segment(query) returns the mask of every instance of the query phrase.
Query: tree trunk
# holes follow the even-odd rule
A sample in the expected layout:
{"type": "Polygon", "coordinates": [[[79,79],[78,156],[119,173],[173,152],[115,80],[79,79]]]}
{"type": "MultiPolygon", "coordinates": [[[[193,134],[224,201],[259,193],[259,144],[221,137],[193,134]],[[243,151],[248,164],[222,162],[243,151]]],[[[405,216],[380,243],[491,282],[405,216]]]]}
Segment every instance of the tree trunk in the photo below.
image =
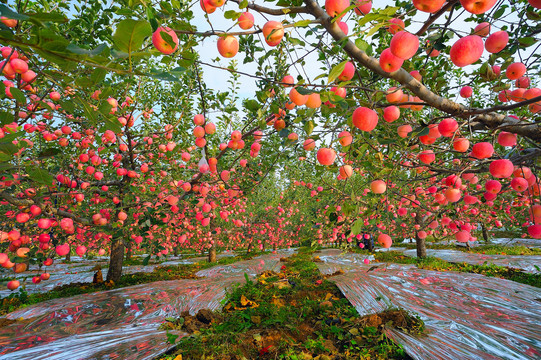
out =
{"type": "Polygon", "coordinates": [[[65,261],[71,261],[71,246],[70,249],[68,253],[67,253],[65,257],[65,261]]]}
{"type": "Polygon", "coordinates": [[[126,260],[131,260],[133,252],[133,246],[131,242],[131,240],[128,244],[126,254],[126,260]]]}
{"type": "Polygon", "coordinates": [[[117,238],[113,238],[111,245],[111,252],[110,256],[109,267],[106,280],[108,281],[112,281],[116,283],[120,280],[122,273],[122,268],[124,256],[125,248],[124,244],[122,239],[117,238]]]}
{"type": "Polygon", "coordinates": [[[487,243],[489,243],[490,242],[488,234],[488,232],[485,225],[483,224],[481,224],[482,229],[482,233],[484,241],[487,243]]]}
{"type": "Polygon", "coordinates": [[[253,242],[250,242],[247,249],[247,254],[249,254],[251,250],[253,242]]]}
{"type": "MultiPolygon", "coordinates": [[[[420,239],[417,232],[416,231],[415,237],[416,241],[417,255],[418,258],[424,258],[427,256],[426,245],[425,239],[420,239]]],[[[422,225],[422,220],[419,212],[418,211],[415,217],[415,224],[422,225]]]]}
{"type": "Polygon", "coordinates": [[[214,242],[209,250],[208,261],[208,262],[212,263],[216,262],[216,246],[214,242]]]}
{"type": "Polygon", "coordinates": [[[416,239],[417,257],[420,258],[424,258],[427,256],[426,245],[425,239],[420,239],[416,233],[416,239]]]}

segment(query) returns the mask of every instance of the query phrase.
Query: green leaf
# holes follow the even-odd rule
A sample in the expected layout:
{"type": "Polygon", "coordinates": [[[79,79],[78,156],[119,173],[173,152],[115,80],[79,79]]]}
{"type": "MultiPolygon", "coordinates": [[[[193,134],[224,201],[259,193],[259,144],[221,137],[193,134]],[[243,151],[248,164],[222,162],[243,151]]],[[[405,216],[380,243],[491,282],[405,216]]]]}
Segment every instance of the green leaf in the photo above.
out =
{"type": "Polygon", "coordinates": [[[346,60],[334,66],[330,72],[328,78],[328,83],[332,83],[342,72],[345,68],[345,66],[348,61],[349,60],[346,60]]]}
{"type": "Polygon", "coordinates": [[[234,11],[235,10],[229,10],[224,13],[224,18],[233,20],[237,20],[241,15],[242,13],[234,11]]]}
{"type": "Polygon", "coordinates": [[[168,342],[171,344],[175,344],[176,339],[181,335],[178,335],[167,332],[166,334],[168,342]]]}
{"type": "Polygon", "coordinates": [[[144,39],[152,34],[152,30],[150,25],[147,21],[141,20],[126,19],[119,23],[113,36],[113,41],[116,48],[122,52],[129,54],[140,49],[144,39]]]}
{"type": "Polygon", "coordinates": [[[11,155],[15,154],[18,150],[17,146],[10,142],[0,142],[0,153],[3,153],[11,157],[11,155]]]}
{"type": "Polygon", "coordinates": [[[390,17],[394,16],[399,9],[399,7],[388,7],[384,9],[379,11],[380,14],[382,14],[386,15],[390,17]]]}
{"type": "Polygon", "coordinates": [[[384,23],[379,23],[375,25],[374,25],[367,34],[367,36],[371,36],[378,31],[381,27],[386,26],[386,24],[384,23]]]}
{"type": "Polygon", "coordinates": [[[337,221],[338,217],[339,216],[335,213],[337,212],[331,212],[329,215],[329,221],[334,223],[335,222],[337,221]]]}
{"type": "Polygon", "coordinates": [[[14,166],[9,163],[6,163],[6,162],[11,160],[12,158],[12,156],[2,152],[0,152],[0,171],[4,171],[12,169],[13,167],[14,166]]]}
{"type": "Polygon", "coordinates": [[[2,111],[1,113],[0,111],[0,126],[2,126],[13,122],[13,114],[11,114],[7,112],[2,111]]]}
{"type": "Polygon", "coordinates": [[[65,16],[59,13],[28,13],[29,16],[32,21],[40,23],[47,22],[61,23],[65,23],[69,21],[65,16]]]}
{"type": "Polygon", "coordinates": [[[365,52],[369,55],[372,55],[373,51],[373,49],[371,45],[367,42],[361,39],[357,39],[356,41],[355,39],[355,45],[361,50],[365,52]]]}
{"type": "Polygon", "coordinates": [[[89,120],[94,123],[97,121],[96,115],[96,111],[91,107],[89,103],[78,96],[74,98],[78,103],[82,105],[84,113],[88,119],[89,120]]]}
{"type": "Polygon", "coordinates": [[[105,130],[110,130],[117,134],[122,132],[121,124],[117,121],[113,119],[107,118],[106,117],[104,124],[105,130]]]}
{"type": "Polygon", "coordinates": [[[523,47],[527,47],[531,46],[537,42],[537,39],[533,37],[526,37],[518,39],[519,44],[523,47]]]}
{"type": "Polygon", "coordinates": [[[261,107],[259,102],[255,100],[251,99],[247,100],[246,99],[245,104],[246,108],[252,111],[256,111],[261,107]]]}
{"type": "Polygon", "coordinates": [[[104,43],[96,47],[95,49],[91,50],[84,49],[75,44],[69,44],[66,48],[66,50],[79,55],[84,55],[93,56],[101,54],[104,50],[108,48],[106,44],[104,43]]]}
{"type": "Polygon", "coordinates": [[[314,91],[311,90],[306,88],[300,87],[296,87],[297,92],[302,95],[309,95],[313,93],[314,91]]]}
{"type": "Polygon", "coordinates": [[[502,7],[504,6],[500,7],[495,13],[494,12],[493,19],[497,19],[501,17],[504,13],[506,9],[506,7],[502,7]]]}
{"type": "Polygon", "coordinates": [[[61,99],[60,104],[62,108],[63,109],[69,113],[73,113],[75,109],[75,107],[72,101],[62,101],[61,99]]]}
{"type": "Polygon", "coordinates": [[[150,24],[151,24],[152,30],[154,32],[156,31],[159,26],[158,22],[156,19],[153,7],[149,6],[147,6],[145,10],[146,10],[146,14],[150,24]]]}
{"type": "Polygon", "coordinates": [[[310,120],[306,122],[305,121],[304,127],[305,133],[306,131],[307,136],[310,136],[313,131],[314,127],[315,127],[314,122],[315,121],[310,120]]]}
{"type": "Polygon", "coordinates": [[[30,179],[38,183],[48,186],[52,186],[53,184],[54,179],[52,175],[51,175],[45,170],[43,168],[33,167],[28,166],[27,168],[26,166],[27,175],[28,173],[30,179]]]}
{"type": "Polygon", "coordinates": [[[295,22],[293,26],[296,27],[306,27],[312,23],[312,20],[308,19],[307,20],[303,20],[295,22]]]}
{"type": "Polygon", "coordinates": [[[152,69],[150,73],[146,74],[146,75],[156,79],[168,81],[178,82],[180,81],[178,77],[176,76],[174,71],[167,72],[165,71],[160,71],[153,69],[152,69]]]}
{"type": "Polygon", "coordinates": [[[48,148],[43,150],[38,154],[38,158],[52,157],[61,153],[63,152],[60,149],[56,148],[48,148]]]}
{"type": "Polygon", "coordinates": [[[10,91],[12,95],[16,101],[22,104],[25,104],[26,102],[26,98],[23,92],[17,88],[16,87],[12,87],[11,86],[10,91]]]}
{"type": "Polygon", "coordinates": [[[9,19],[22,20],[26,20],[30,18],[26,15],[17,13],[12,11],[11,9],[4,5],[0,5],[0,16],[4,16],[9,19]]]}
{"type": "Polygon", "coordinates": [[[151,255],[146,256],[143,260],[143,262],[142,262],[144,266],[148,265],[149,261],[150,261],[151,255]]]}

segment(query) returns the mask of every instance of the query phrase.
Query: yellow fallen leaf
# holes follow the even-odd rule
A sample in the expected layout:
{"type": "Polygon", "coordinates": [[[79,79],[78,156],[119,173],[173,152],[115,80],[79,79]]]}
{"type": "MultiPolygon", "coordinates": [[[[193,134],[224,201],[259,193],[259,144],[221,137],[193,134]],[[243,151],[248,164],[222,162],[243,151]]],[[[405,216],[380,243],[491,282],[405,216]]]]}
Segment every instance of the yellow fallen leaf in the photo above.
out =
{"type": "Polygon", "coordinates": [[[285,302],[281,299],[273,296],[272,300],[271,301],[272,304],[280,308],[285,306],[285,302]]]}
{"type": "Polygon", "coordinates": [[[179,355],[175,357],[174,360],[182,360],[182,355],[179,355]]]}
{"type": "Polygon", "coordinates": [[[242,306],[246,307],[250,307],[255,308],[259,306],[258,304],[248,299],[243,295],[242,294],[240,301],[242,306]]]}

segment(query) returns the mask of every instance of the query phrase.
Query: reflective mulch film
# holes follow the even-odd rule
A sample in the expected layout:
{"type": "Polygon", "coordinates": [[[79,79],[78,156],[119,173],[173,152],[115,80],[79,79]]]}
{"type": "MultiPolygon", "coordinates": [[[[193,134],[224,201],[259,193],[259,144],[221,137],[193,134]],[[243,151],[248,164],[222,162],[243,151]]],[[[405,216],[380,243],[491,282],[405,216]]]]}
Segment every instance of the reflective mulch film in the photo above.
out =
{"type": "MultiPolygon", "coordinates": [[[[488,255],[476,253],[471,253],[454,250],[440,249],[427,249],[427,255],[441,259],[450,262],[462,263],[463,262],[470,264],[476,265],[491,264],[513,268],[520,269],[529,273],[541,273],[541,256],[533,255],[518,256],[514,255],[488,255]]],[[[416,257],[416,249],[404,250],[404,254],[411,257],[416,257]]]]}
{"type": "Polygon", "coordinates": [[[539,239],[514,238],[510,239],[511,238],[493,238],[490,240],[490,244],[493,244],[509,246],[516,246],[537,247],[541,247],[541,240],[539,239]]]}
{"type": "Polygon", "coordinates": [[[165,332],[158,330],[159,325],[168,317],[178,316],[183,310],[194,314],[202,308],[217,309],[221,306],[220,302],[225,296],[226,289],[245,280],[244,275],[254,276],[258,273],[268,270],[278,271],[280,266],[279,258],[290,255],[292,251],[280,251],[276,254],[271,254],[225,266],[219,266],[201,271],[197,274],[204,278],[158,282],[53,300],[34,305],[14,312],[0,319],[0,359],[56,359],[60,360],[77,359],[151,359],[170,348],[165,332]]]}
{"type": "MultiPolygon", "coordinates": [[[[46,272],[51,273],[51,278],[36,285],[31,281],[31,277],[36,275],[36,271],[27,271],[13,275],[13,271],[4,269],[1,273],[6,282],[12,279],[26,280],[25,284],[27,293],[34,293],[50,291],[59,286],[75,283],[91,283],[95,272],[91,270],[97,265],[103,266],[102,273],[105,279],[107,275],[107,270],[108,261],[101,259],[92,261],[76,258],[73,264],[56,263],[46,268],[46,272]]],[[[184,264],[190,264],[206,261],[207,257],[197,257],[184,259],[176,257],[173,257],[163,263],[146,265],[132,265],[123,267],[123,274],[130,274],[142,272],[152,272],[158,266],[166,266],[184,264]]],[[[4,286],[0,291],[0,298],[7,296],[12,292],[4,286]]],[[[236,254],[230,253],[225,254],[218,254],[217,258],[220,259],[224,257],[234,256],[236,254]]]]}
{"type": "Polygon", "coordinates": [[[376,313],[392,307],[402,308],[414,314],[418,314],[425,323],[428,335],[420,338],[395,330],[389,330],[389,335],[403,346],[409,355],[416,359],[440,359],[445,360],[468,359],[541,359],[541,291],[537,288],[498,278],[491,278],[476,274],[451,272],[440,272],[419,269],[411,265],[385,264],[379,263],[364,265],[362,256],[353,254],[339,255],[335,249],[322,251],[319,258],[326,263],[317,263],[323,273],[331,273],[341,268],[346,273],[331,278],[361,315],[376,313]]]}

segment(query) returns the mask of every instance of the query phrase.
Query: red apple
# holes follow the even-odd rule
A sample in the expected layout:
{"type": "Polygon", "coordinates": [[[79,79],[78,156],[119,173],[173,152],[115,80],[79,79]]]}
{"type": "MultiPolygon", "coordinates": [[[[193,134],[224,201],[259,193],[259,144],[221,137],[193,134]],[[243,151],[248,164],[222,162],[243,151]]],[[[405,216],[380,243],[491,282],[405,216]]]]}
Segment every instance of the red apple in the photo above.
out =
{"type": "Polygon", "coordinates": [[[373,110],[366,107],[358,107],[353,113],[352,117],[353,125],[363,131],[369,132],[373,130],[376,126],[378,122],[378,114],[373,110]]]}
{"type": "Polygon", "coordinates": [[[254,24],[254,17],[251,13],[247,12],[243,12],[240,16],[238,20],[238,24],[240,28],[246,30],[252,28],[254,24]]]}
{"type": "Polygon", "coordinates": [[[450,53],[450,57],[452,61],[455,65],[459,67],[463,67],[472,64],[480,59],[483,53],[483,41],[481,37],[476,35],[470,35],[462,38],[457,41],[451,48],[450,53]]]}
{"type": "Polygon", "coordinates": [[[345,14],[339,15],[343,12],[350,6],[350,1],[348,0],[326,0],[325,3],[325,9],[328,15],[332,17],[339,16],[338,20],[340,20],[345,14]]]}
{"type": "Polygon", "coordinates": [[[460,92],[460,96],[464,98],[468,98],[472,96],[473,92],[473,89],[469,86],[465,86],[461,88],[460,92]]]}
{"type": "Polygon", "coordinates": [[[388,47],[387,49],[383,50],[380,56],[379,62],[382,69],[387,72],[392,72],[396,71],[400,69],[404,61],[404,60],[392,54],[391,50],[388,47]]]}
{"type": "Polygon", "coordinates": [[[219,37],[217,44],[218,50],[220,54],[221,55],[226,58],[231,58],[235,56],[238,52],[239,48],[239,44],[238,40],[232,35],[228,35],[224,37],[219,37]]]}
{"type": "Polygon", "coordinates": [[[507,45],[509,40],[509,36],[507,32],[505,31],[499,31],[490,35],[487,39],[485,43],[485,47],[488,52],[493,53],[497,53],[503,50],[507,45]]]}
{"type": "Polygon", "coordinates": [[[344,81],[348,81],[352,79],[355,73],[355,68],[354,66],[350,61],[346,62],[344,69],[338,77],[339,80],[344,81]]]}
{"type": "Polygon", "coordinates": [[[336,158],[336,153],[333,149],[329,148],[322,148],[318,150],[317,155],[317,159],[320,164],[328,166],[333,164],[336,158]]]}
{"type": "Polygon", "coordinates": [[[482,14],[486,12],[492,8],[498,0],[460,0],[461,3],[464,8],[469,12],[475,14],[482,14]]]}
{"type": "Polygon", "coordinates": [[[7,288],[12,291],[16,289],[20,286],[20,282],[17,280],[12,280],[7,283],[7,288]]]}
{"type": "Polygon", "coordinates": [[[178,38],[175,32],[171,29],[167,27],[160,27],[152,34],[152,42],[156,49],[164,54],[169,55],[176,51],[178,47],[178,38]],[[162,33],[166,33],[171,37],[174,44],[174,47],[163,39],[162,33]]]}
{"type": "Polygon", "coordinates": [[[408,32],[404,31],[400,31],[394,35],[390,43],[390,49],[393,55],[404,60],[407,60],[413,57],[416,53],[419,47],[419,41],[418,37],[408,32]]]}
{"type": "Polygon", "coordinates": [[[476,35],[483,37],[485,37],[489,35],[491,27],[490,23],[486,22],[484,22],[479,24],[475,27],[474,32],[473,34],[476,35]]]}
{"type": "Polygon", "coordinates": [[[266,42],[269,46],[277,46],[281,41],[284,35],[284,28],[281,22],[275,21],[268,21],[263,27],[262,31],[266,42]]]}
{"type": "Polygon", "coordinates": [[[526,67],[523,63],[519,62],[516,62],[509,65],[506,70],[506,75],[508,79],[512,80],[516,80],[523,76],[524,75],[526,71],[526,67]]]}
{"type": "Polygon", "coordinates": [[[413,5],[419,10],[425,12],[432,13],[436,12],[441,9],[446,0],[413,0],[413,5]]]}
{"type": "Polygon", "coordinates": [[[541,9],[541,0],[528,0],[529,4],[533,7],[539,9],[541,9]]]}
{"type": "Polygon", "coordinates": [[[371,10],[372,6],[372,1],[370,0],[355,0],[356,7],[354,12],[358,15],[364,15],[368,14],[371,10]]]}

